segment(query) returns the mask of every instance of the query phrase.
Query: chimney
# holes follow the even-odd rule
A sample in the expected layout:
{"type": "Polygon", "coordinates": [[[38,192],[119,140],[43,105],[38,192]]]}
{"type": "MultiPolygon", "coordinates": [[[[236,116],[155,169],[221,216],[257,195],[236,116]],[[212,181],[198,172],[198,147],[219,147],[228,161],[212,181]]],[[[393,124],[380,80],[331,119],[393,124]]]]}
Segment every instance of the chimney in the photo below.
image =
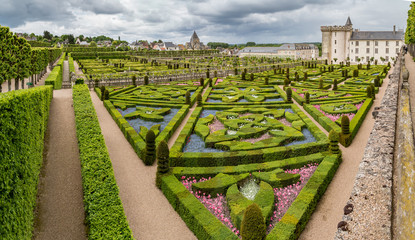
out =
{"type": "Polygon", "coordinates": [[[394,25],[393,28],[393,33],[396,34],[396,25],[394,25]]]}

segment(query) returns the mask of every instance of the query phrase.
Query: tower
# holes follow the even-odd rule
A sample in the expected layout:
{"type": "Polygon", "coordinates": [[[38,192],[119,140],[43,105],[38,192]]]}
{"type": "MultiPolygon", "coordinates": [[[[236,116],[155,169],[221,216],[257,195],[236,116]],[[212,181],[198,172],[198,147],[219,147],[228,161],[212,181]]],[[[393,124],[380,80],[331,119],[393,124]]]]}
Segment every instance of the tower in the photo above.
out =
{"type": "Polygon", "coordinates": [[[193,50],[200,49],[200,40],[195,31],[194,31],[193,35],[191,37],[190,41],[190,45],[193,50]]]}
{"type": "Polygon", "coordinates": [[[332,61],[336,63],[346,60],[349,54],[349,41],[353,30],[352,23],[349,16],[344,26],[321,26],[322,38],[322,59],[328,59],[330,63],[332,61]]]}

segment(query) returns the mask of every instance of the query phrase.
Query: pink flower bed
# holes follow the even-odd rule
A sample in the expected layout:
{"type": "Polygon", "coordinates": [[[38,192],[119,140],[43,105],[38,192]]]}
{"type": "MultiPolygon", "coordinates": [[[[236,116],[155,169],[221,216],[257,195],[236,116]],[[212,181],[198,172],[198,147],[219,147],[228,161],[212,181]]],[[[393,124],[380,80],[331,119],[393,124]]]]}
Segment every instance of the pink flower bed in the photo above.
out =
{"type": "Polygon", "coordinates": [[[176,85],[184,86],[185,85],[189,85],[186,83],[179,83],[176,85]]]}
{"type": "Polygon", "coordinates": [[[214,84],[217,85],[222,82],[223,82],[223,79],[217,79],[216,83],[214,84]]]}
{"type": "MultiPolygon", "coordinates": [[[[300,174],[300,180],[298,183],[282,188],[274,188],[274,194],[277,200],[275,204],[275,210],[271,218],[271,223],[267,227],[267,232],[271,231],[273,227],[277,224],[284,215],[308,181],[317,168],[319,164],[309,164],[299,169],[284,170],[287,173],[300,174]]],[[[226,197],[222,194],[218,194],[215,196],[207,195],[199,191],[194,192],[192,189],[192,184],[194,183],[208,181],[210,177],[208,179],[204,178],[198,180],[194,177],[190,177],[182,176],[181,179],[182,184],[217,218],[225,225],[231,229],[239,237],[239,231],[233,224],[230,217],[230,212],[227,205],[226,197]]]]}
{"type": "MultiPolygon", "coordinates": [[[[327,113],[322,110],[321,111],[320,105],[313,105],[314,107],[320,111],[320,112],[331,120],[335,122],[336,121],[344,115],[348,117],[350,121],[352,120],[355,115],[355,113],[339,114],[331,114],[327,113]]],[[[362,103],[354,104],[358,110],[359,110],[363,104],[365,102],[360,102],[362,103]]]]}

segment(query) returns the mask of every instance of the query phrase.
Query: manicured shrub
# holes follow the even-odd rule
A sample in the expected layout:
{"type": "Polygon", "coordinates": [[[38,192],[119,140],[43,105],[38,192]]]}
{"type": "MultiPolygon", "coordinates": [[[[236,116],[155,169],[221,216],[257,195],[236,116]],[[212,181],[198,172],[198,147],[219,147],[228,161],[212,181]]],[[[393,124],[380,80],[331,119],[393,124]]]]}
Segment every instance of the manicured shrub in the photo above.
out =
{"type": "Polygon", "coordinates": [[[323,83],[324,83],[322,78],[321,80],[320,78],[319,83],[319,89],[323,89],[323,83]]]}
{"type": "Polygon", "coordinates": [[[340,152],[338,144],[339,142],[339,137],[338,133],[333,130],[332,129],[329,133],[329,138],[330,144],[329,151],[334,154],[339,154],[340,152]]]}
{"type": "Polygon", "coordinates": [[[349,134],[350,134],[350,122],[349,118],[345,115],[343,115],[341,119],[341,124],[342,134],[346,135],[349,134]]]}
{"type": "Polygon", "coordinates": [[[242,72],[241,77],[242,80],[246,80],[246,73],[244,72],[242,72]]]}
{"type": "Polygon", "coordinates": [[[135,87],[137,84],[136,83],[136,79],[137,79],[136,75],[133,75],[132,78],[132,83],[135,87]]]}
{"type": "Polygon", "coordinates": [[[257,204],[255,203],[254,203],[247,207],[247,208],[244,213],[244,215],[241,226],[241,234],[242,240],[260,240],[265,239],[266,235],[266,227],[263,216],[261,210],[257,204]]]}
{"type": "Polygon", "coordinates": [[[186,90],[185,98],[186,104],[191,105],[191,95],[189,89],[187,92],[186,90]]]}
{"type": "Polygon", "coordinates": [[[234,70],[234,75],[238,75],[238,69],[236,67],[234,70]]]}
{"type": "Polygon", "coordinates": [[[334,91],[338,89],[338,88],[337,84],[338,86],[337,79],[334,79],[333,84],[333,86],[332,90],[334,90],[334,91]]]}
{"type": "Polygon", "coordinates": [[[375,99],[376,99],[376,92],[375,87],[372,83],[370,86],[370,87],[372,90],[371,89],[372,94],[372,98],[375,99]]]}
{"type": "Polygon", "coordinates": [[[104,99],[105,95],[105,90],[106,92],[105,86],[101,86],[100,88],[101,94],[100,98],[102,102],[103,101],[106,99],[104,99]]]}
{"type": "Polygon", "coordinates": [[[217,78],[217,71],[215,69],[214,74],[214,78],[217,78]]]}
{"type": "Polygon", "coordinates": [[[145,157],[144,161],[145,165],[149,166],[153,165],[153,164],[155,160],[155,139],[156,137],[153,131],[151,129],[147,132],[146,137],[146,142],[145,157]]]}
{"type": "Polygon", "coordinates": [[[75,85],[78,84],[84,84],[84,79],[83,78],[79,78],[75,80],[75,85]]]}
{"type": "Polygon", "coordinates": [[[204,84],[204,78],[200,78],[200,86],[202,86],[203,88],[204,84]]]}
{"type": "Polygon", "coordinates": [[[353,77],[358,77],[359,75],[359,70],[355,69],[354,71],[353,69],[353,77]]]}
{"type": "Polygon", "coordinates": [[[266,77],[265,78],[265,85],[268,85],[269,84],[269,80],[268,76],[266,77]]]}
{"type": "Polygon", "coordinates": [[[145,75],[144,80],[144,85],[148,85],[149,83],[149,79],[148,75],[145,75]]]}
{"type": "Polygon", "coordinates": [[[196,97],[197,106],[202,106],[202,95],[199,93],[196,97]]]}
{"type": "Polygon", "coordinates": [[[287,78],[285,78],[284,81],[284,86],[287,87],[289,86],[290,82],[291,81],[287,78]]]}
{"type": "Polygon", "coordinates": [[[370,98],[372,97],[372,90],[371,86],[368,86],[366,90],[367,94],[367,97],[370,98]]]}
{"type": "Polygon", "coordinates": [[[206,78],[209,79],[210,77],[210,73],[208,69],[206,72],[206,78]]]}
{"type": "Polygon", "coordinates": [[[310,96],[309,92],[306,92],[305,94],[305,98],[306,104],[309,104],[310,102],[310,96]]]}
{"type": "Polygon", "coordinates": [[[303,79],[304,81],[308,79],[308,73],[306,72],[304,72],[304,78],[303,79]]]}
{"type": "Polygon", "coordinates": [[[212,87],[212,79],[209,78],[208,81],[208,86],[211,87],[212,87]]]}
{"type": "Polygon", "coordinates": [[[103,96],[104,94],[104,100],[109,100],[109,92],[107,89],[105,90],[103,96]]]}
{"type": "Polygon", "coordinates": [[[286,87],[287,102],[292,102],[292,90],[289,86],[287,89],[286,87]]]}
{"type": "Polygon", "coordinates": [[[166,142],[164,140],[159,143],[156,153],[157,159],[157,164],[156,185],[159,188],[161,188],[161,177],[164,175],[169,173],[169,167],[170,169],[169,160],[169,148],[166,142]]]}
{"type": "Polygon", "coordinates": [[[370,70],[371,64],[370,66],[370,62],[368,62],[367,65],[367,70],[370,70]]]}
{"type": "Polygon", "coordinates": [[[252,72],[250,75],[250,81],[253,81],[254,79],[254,74],[252,72]]]}
{"type": "Polygon", "coordinates": [[[378,76],[377,75],[374,81],[375,87],[380,87],[380,77],[378,76]]]}

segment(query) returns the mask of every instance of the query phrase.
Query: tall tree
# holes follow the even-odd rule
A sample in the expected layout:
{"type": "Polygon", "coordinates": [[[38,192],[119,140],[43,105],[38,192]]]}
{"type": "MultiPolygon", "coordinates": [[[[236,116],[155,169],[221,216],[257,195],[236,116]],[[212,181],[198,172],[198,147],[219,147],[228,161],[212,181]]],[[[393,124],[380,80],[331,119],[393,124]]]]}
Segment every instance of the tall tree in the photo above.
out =
{"type": "Polygon", "coordinates": [[[43,38],[50,40],[54,37],[53,36],[49,31],[45,30],[43,33],[43,38]]]}

